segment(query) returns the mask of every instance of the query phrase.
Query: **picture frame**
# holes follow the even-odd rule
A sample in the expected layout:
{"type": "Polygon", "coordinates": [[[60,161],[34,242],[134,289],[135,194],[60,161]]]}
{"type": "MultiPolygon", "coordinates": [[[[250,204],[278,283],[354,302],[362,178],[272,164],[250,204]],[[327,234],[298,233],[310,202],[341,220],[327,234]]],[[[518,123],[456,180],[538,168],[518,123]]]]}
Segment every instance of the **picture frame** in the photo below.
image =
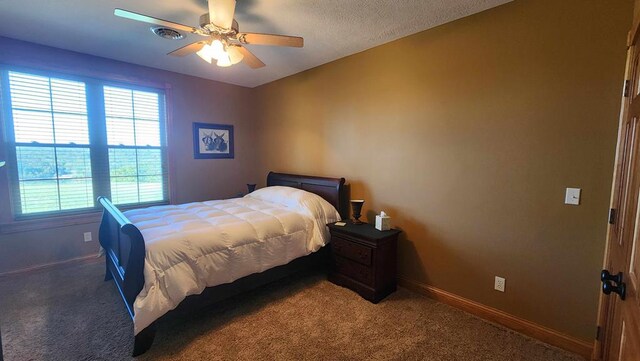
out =
{"type": "Polygon", "coordinates": [[[234,129],[232,125],[205,123],[199,123],[193,122],[193,133],[194,159],[234,159],[234,129]]]}

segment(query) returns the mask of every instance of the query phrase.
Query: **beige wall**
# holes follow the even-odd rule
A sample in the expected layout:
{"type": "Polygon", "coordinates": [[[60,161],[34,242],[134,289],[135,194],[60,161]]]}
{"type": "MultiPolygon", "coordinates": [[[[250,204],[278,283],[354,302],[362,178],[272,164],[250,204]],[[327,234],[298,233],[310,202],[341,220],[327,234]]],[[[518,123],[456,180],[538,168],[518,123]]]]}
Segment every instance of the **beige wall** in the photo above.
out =
{"type": "MultiPolygon", "coordinates": [[[[243,191],[247,182],[263,182],[268,170],[346,177],[352,185],[352,196],[365,198],[368,216],[383,209],[392,215],[395,225],[404,230],[400,245],[400,273],[409,279],[429,284],[584,339],[593,338],[598,291],[598,274],[602,260],[625,50],[625,35],[631,21],[632,0],[584,1],[521,0],[253,89],[248,89],[66,51],[0,38],[0,63],[30,62],[78,71],[98,72],[172,84],[173,123],[169,131],[177,191],[176,202],[228,197],[243,191]],[[235,124],[237,157],[233,160],[193,160],[190,123],[197,121],[235,124]],[[577,207],[563,205],[564,187],[582,187],[583,203],[577,207]],[[492,291],[494,274],[507,278],[507,293],[492,291]]],[[[81,232],[98,230],[95,224],[0,235],[0,272],[84,256],[97,251],[97,243],[83,243],[81,232]]],[[[0,219],[8,216],[6,205],[0,205],[0,219]]]]}
{"type": "MultiPolygon", "coordinates": [[[[170,106],[172,121],[168,129],[169,150],[173,172],[172,183],[176,190],[176,196],[172,201],[176,203],[230,197],[240,192],[246,192],[246,183],[254,183],[258,177],[265,178],[266,174],[257,174],[255,167],[255,132],[252,127],[252,108],[245,105],[245,100],[251,98],[251,89],[105,59],[0,37],[0,63],[12,65],[25,64],[37,67],[56,68],[76,74],[97,74],[104,77],[116,77],[134,81],[168,83],[171,88],[170,106]],[[233,124],[235,133],[235,159],[207,160],[193,160],[192,131],[192,122],[203,122],[233,124]]],[[[97,223],[76,226],[0,235],[0,273],[85,256],[97,252],[97,223]],[[87,231],[93,232],[95,242],[84,243],[82,234],[87,231]]],[[[6,198],[1,196],[7,189],[0,189],[0,224],[12,220],[6,198]]],[[[0,170],[0,177],[6,177],[6,167],[0,170]]]]}
{"type": "Polygon", "coordinates": [[[625,57],[625,36],[631,22],[632,1],[592,1],[521,0],[366,51],[258,88],[262,174],[268,170],[346,177],[352,186],[352,197],[365,199],[368,216],[385,209],[395,224],[404,231],[399,252],[400,273],[410,279],[431,285],[586,340],[593,339],[599,286],[598,276],[603,256],[609,196],[625,57]],[[563,204],[565,187],[583,188],[582,204],[577,207],[563,204]],[[493,292],[494,274],[506,277],[506,293],[493,292]]]}

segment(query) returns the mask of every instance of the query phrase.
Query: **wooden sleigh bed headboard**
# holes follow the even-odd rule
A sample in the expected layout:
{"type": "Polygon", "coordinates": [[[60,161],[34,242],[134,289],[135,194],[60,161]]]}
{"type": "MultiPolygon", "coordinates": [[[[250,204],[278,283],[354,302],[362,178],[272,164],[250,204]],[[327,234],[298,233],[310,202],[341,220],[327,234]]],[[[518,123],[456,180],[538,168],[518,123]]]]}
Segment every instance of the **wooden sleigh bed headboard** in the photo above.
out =
{"type": "Polygon", "coordinates": [[[334,178],[309,176],[270,172],[267,177],[267,186],[286,186],[301,189],[319,195],[326,200],[336,208],[343,219],[348,218],[348,203],[344,178],[334,178]]]}

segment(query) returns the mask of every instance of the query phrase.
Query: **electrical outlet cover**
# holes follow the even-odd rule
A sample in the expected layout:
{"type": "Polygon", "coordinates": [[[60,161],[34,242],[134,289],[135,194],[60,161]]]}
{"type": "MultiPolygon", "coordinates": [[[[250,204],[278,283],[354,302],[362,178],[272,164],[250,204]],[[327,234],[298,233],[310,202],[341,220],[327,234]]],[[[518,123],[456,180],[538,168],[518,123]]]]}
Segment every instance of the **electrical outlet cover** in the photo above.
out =
{"type": "Polygon", "coordinates": [[[88,242],[92,241],[92,233],[90,232],[85,232],[84,235],[84,242],[88,242]]]}
{"type": "Polygon", "coordinates": [[[580,188],[566,188],[565,199],[565,204],[572,205],[576,205],[576,206],[580,204],[581,190],[580,188]]]}
{"type": "Polygon", "coordinates": [[[506,282],[505,278],[504,278],[496,276],[495,277],[494,289],[501,292],[505,292],[505,286],[506,282]]]}

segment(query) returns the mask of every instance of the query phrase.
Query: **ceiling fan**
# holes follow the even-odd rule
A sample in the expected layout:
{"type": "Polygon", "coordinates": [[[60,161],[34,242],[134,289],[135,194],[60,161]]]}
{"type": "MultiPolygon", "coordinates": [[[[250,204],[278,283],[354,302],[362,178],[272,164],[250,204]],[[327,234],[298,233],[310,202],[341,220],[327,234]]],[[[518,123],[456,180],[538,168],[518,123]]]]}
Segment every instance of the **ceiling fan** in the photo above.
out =
{"type": "Polygon", "coordinates": [[[227,67],[243,61],[252,68],[260,68],[266,65],[246,48],[245,44],[282,46],[295,47],[303,47],[305,41],[302,37],[268,34],[240,32],[238,22],[234,19],[236,0],[208,0],[208,8],[209,12],[200,16],[200,27],[197,28],[121,9],[115,9],[114,15],[121,17],[182,31],[202,36],[207,39],[188,44],[167,54],[174,56],[184,56],[195,53],[210,64],[215,59],[218,66],[227,67]]]}

